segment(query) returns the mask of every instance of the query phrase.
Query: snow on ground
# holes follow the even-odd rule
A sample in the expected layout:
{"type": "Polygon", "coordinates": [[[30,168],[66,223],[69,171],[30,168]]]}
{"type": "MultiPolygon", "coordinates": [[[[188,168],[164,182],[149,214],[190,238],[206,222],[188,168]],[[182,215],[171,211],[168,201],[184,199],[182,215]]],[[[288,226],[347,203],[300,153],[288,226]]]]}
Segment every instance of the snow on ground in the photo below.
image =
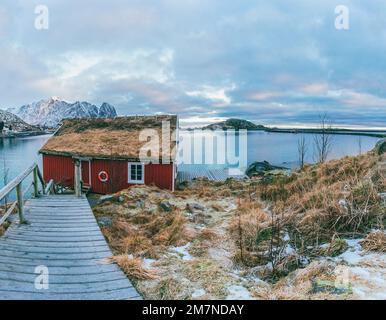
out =
{"type": "Polygon", "coordinates": [[[170,251],[177,253],[184,261],[189,261],[193,259],[193,258],[188,251],[189,247],[190,247],[191,243],[187,243],[186,245],[178,247],[172,247],[171,246],[170,251]]]}
{"type": "Polygon", "coordinates": [[[348,283],[352,289],[353,297],[355,299],[382,300],[386,299],[386,254],[375,252],[367,252],[361,249],[360,240],[348,240],[349,248],[348,250],[339,256],[333,259],[338,265],[336,269],[338,275],[342,281],[348,283]]]}
{"type": "Polygon", "coordinates": [[[227,297],[226,296],[226,300],[252,300],[253,298],[250,293],[245,287],[238,285],[231,285],[227,288],[229,293],[227,297]]]}
{"type": "Polygon", "coordinates": [[[157,261],[156,259],[144,258],[143,261],[143,266],[148,269],[152,269],[151,268],[153,264],[153,263],[157,261]]]}
{"type": "Polygon", "coordinates": [[[192,294],[192,298],[197,298],[205,295],[206,293],[206,291],[204,289],[200,288],[199,289],[195,289],[192,294]]]}

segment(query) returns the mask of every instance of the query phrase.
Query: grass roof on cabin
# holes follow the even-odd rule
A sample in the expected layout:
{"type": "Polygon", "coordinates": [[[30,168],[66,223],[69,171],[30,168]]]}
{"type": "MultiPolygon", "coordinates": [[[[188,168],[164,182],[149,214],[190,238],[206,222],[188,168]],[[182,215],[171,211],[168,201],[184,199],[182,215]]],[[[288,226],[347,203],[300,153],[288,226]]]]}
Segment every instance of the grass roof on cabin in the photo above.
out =
{"type": "MultiPolygon", "coordinates": [[[[140,150],[149,141],[140,141],[140,134],[143,129],[153,129],[158,132],[159,142],[159,157],[162,157],[162,123],[167,120],[170,124],[171,133],[170,144],[170,152],[166,153],[174,160],[175,156],[177,118],[175,115],[162,115],[158,116],[139,116],[108,118],[66,119],[62,125],[40,150],[40,153],[85,157],[108,158],[133,159],[138,159],[140,150]]],[[[148,159],[155,159],[154,155],[148,159]]]]}

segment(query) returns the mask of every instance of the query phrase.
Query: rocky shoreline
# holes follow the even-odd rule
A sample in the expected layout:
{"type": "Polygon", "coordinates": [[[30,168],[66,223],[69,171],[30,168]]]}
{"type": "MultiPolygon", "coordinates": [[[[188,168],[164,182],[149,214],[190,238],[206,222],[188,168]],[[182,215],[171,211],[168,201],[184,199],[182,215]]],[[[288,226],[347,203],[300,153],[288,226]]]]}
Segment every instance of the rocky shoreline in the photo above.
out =
{"type": "Polygon", "coordinates": [[[25,137],[36,136],[52,134],[52,132],[48,131],[35,131],[31,132],[14,132],[5,134],[1,134],[0,132],[0,138],[4,139],[5,138],[16,138],[25,137]]]}

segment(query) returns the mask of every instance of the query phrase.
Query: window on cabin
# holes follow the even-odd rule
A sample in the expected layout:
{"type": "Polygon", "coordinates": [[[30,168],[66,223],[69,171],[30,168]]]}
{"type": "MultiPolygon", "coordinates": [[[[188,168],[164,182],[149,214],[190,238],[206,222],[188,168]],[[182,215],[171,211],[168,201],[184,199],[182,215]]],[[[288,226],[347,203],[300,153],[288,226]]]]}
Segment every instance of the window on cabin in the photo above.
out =
{"type": "Polygon", "coordinates": [[[140,163],[129,163],[128,172],[129,177],[128,182],[130,183],[143,184],[144,182],[144,165],[140,163]]]}

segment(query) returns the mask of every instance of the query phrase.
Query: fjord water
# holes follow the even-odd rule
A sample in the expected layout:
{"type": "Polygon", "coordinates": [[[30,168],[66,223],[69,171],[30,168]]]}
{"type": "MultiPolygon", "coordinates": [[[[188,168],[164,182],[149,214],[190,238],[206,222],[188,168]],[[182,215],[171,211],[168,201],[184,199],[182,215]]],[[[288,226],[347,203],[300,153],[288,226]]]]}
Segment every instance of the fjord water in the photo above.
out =
{"type": "MultiPolygon", "coordinates": [[[[303,135],[306,142],[307,150],[305,159],[306,163],[315,163],[315,134],[274,133],[259,131],[249,131],[246,135],[246,151],[239,146],[242,145],[240,136],[236,133],[235,136],[234,150],[231,154],[236,156],[240,156],[240,152],[245,152],[248,165],[256,161],[267,161],[274,165],[287,167],[292,169],[298,167],[298,141],[303,135]]],[[[327,160],[338,159],[347,156],[352,156],[367,152],[373,149],[379,138],[374,137],[350,135],[344,135],[336,134],[331,136],[331,149],[327,160]]],[[[191,146],[191,157],[193,165],[183,163],[180,168],[184,171],[195,170],[201,163],[195,163],[196,159],[202,159],[203,165],[213,168],[222,168],[232,166],[219,164],[216,159],[212,165],[205,164],[205,146],[206,142],[203,142],[199,147],[191,146]]],[[[193,131],[185,131],[180,133],[180,140],[194,141],[198,138],[204,141],[214,141],[215,146],[218,139],[224,138],[224,132],[212,131],[199,132],[197,136],[193,131]]],[[[180,158],[182,159],[183,150],[187,145],[184,143],[180,143],[180,158]]],[[[212,153],[217,154],[217,149],[212,153]]]]}
{"type": "MultiPolygon", "coordinates": [[[[290,167],[295,167],[297,163],[297,144],[300,134],[282,133],[270,133],[258,131],[256,132],[248,132],[247,137],[247,162],[249,164],[255,161],[261,161],[265,160],[276,165],[282,165],[290,167]]],[[[50,136],[48,135],[20,138],[8,138],[0,139],[0,187],[3,187],[4,167],[8,168],[8,182],[15,177],[34,162],[37,162],[41,169],[41,156],[38,155],[38,151],[50,136]]],[[[349,155],[357,155],[360,151],[364,153],[372,149],[379,139],[372,137],[348,135],[333,135],[332,148],[329,158],[334,159],[340,158],[349,155]]],[[[313,153],[313,141],[314,135],[310,134],[304,134],[308,145],[306,161],[310,163],[314,162],[313,153]]],[[[184,132],[180,136],[188,135],[192,133],[184,132]]],[[[217,134],[205,132],[204,135],[217,134]]],[[[239,147],[236,140],[236,148],[239,147]]]]}
{"type": "MultiPolygon", "coordinates": [[[[36,161],[39,165],[40,169],[42,168],[41,163],[41,156],[38,155],[38,151],[48,139],[51,135],[42,135],[40,136],[36,136],[17,138],[0,138],[0,187],[4,187],[4,175],[7,170],[8,172],[8,182],[21,173],[36,161]]],[[[24,184],[23,189],[27,187],[32,178],[30,176],[24,184]]],[[[10,198],[14,198],[14,193],[10,198]]]]}

